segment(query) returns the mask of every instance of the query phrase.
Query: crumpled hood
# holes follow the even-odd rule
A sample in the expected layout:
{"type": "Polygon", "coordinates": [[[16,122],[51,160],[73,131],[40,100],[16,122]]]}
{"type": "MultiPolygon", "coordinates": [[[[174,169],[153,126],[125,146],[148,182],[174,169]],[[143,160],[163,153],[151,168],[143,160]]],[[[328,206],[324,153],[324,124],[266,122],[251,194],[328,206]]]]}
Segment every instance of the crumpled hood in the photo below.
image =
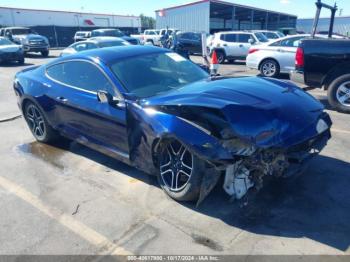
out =
{"type": "Polygon", "coordinates": [[[235,78],[212,81],[203,81],[188,85],[178,90],[159,96],[148,99],[144,101],[144,106],[189,106],[211,108],[219,109],[229,123],[234,133],[238,136],[252,142],[258,146],[265,147],[272,147],[270,146],[282,147],[291,146],[300,143],[317,135],[316,127],[319,120],[323,115],[323,105],[306,92],[289,82],[272,79],[253,77],[235,78]]]}
{"type": "Polygon", "coordinates": [[[16,52],[20,50],[21,46],[19,45],[3,45],[1,46],[0,44],[0,52],[16,52]]]}

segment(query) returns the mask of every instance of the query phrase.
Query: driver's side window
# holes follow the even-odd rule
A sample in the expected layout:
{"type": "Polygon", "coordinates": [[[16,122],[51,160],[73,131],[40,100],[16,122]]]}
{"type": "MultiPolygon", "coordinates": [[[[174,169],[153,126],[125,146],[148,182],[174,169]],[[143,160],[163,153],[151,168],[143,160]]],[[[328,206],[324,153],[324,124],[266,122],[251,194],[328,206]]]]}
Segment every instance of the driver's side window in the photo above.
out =
{"type": "Polygon", "coordinates": [[[116,93],[112,84],[102,72],[94,65],[89,62],[79,61],[67,61],[47,68],[47,73],[52,79],[69,86],[79,88],[91,92],[96,92],[100,90],[106,91],[114,96],[116,93]]]}

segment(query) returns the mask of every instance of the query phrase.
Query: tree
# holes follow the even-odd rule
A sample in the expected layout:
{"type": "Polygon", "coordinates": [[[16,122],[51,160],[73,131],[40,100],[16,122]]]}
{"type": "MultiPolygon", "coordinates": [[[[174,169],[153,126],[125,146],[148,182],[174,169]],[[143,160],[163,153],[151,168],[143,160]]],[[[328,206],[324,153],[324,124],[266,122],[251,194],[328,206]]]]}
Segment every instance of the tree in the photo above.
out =
{"type": "Polygon", "coordinates": [[[142,14],[140,15],[141,23],[141,27],[145,29],[153,29],[155,28],[156,20],[152,17],[146,16],[142,14]]]}

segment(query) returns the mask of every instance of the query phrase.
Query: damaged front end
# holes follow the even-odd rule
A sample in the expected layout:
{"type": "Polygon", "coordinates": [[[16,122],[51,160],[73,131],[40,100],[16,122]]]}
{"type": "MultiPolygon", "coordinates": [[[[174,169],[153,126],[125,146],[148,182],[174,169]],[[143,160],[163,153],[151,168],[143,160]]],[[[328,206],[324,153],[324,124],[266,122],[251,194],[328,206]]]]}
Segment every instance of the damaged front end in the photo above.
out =
{"type": "Polygon", "coordinates": [[[331,120],[327,114],[320,114],[316,123],[307,126],[308,129],[313,129],[312,132],[301,129],[299,133],[307,134],[307,136],[298,135],[301,143],[293,144],[296,139],[291,132],[284,140],[284,127],[277,131],[275,127],[276,123],[270,125],[264,130],[260,130],[253,132],[238,133],[234,129],[223,113],[219,110],[210,108],[191,106],[162,106],[154,109],[160,112],[175,116],[177,121],[180,121],[195,128],[209,138],[205,144],[202,139],[187,141],[185,137],[177,136],[181,141],[185,141],[189,148],[199,157],[208,163],[208,168],[203,173],[202,183],[198,204],[202,202],[215,186],[219,180],[221,174],[225,176],[223,188],[228,195],[233,199],[241,199],[248,193],[249,189],[260,190],[263,186],[264,177],[270,176],[277,177],[285,177],[294,175],[303,171],[308,160],[319,153],[325,146],[330,138],[330,134],[331,120]],[[310,139],[310,134],[314,134],[310,139]],[[197,142],[201,140],[201,145],[197,142]]]}
{"type": "Polygon", "coordinates": [[[270,176],[277,177],[289,177],[303,172],[306,167],[309,160],[313,157],[319,154],[326,145],[331,135],[329,129],[315,137],[303,143],[287,149],[277,149],[273,148],[269,149],[257,149],[252,155],[243,157],[231,165],[229,165],[225,171],[225,178],[223,187],[226,193],[232,197],[232,199],[241,199],[246,195],[249,189],[253,188],[259,191],[263,186],[264,177],[270,176]]]}

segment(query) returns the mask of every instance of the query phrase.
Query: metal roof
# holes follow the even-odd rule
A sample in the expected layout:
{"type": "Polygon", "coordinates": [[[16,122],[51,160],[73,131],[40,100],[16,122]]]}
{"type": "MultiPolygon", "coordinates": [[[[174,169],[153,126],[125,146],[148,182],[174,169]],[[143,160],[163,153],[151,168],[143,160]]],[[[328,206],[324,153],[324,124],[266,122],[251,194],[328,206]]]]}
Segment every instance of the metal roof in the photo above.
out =
{"type": "Polygon", "coordinates": [[[122,17],[139,18],[139,16],[129,15],[108,14],[100,13],[92,13],[77,11],[71,11],[55,10],[39,9],[21,8],[12,7],[0,6],[0,9],[5,9],[23,11],[31,11],[48,12],[67,13],[79,14],[92,15],[111,16],[122,17]]]}
{"type": "Polygon", "coordinates": [[[271,13],[280,14],[297,18],[297,15],[290,14],[281,12],[258,8],[246,5],[235,4],[235,3],[225,1],[217,0],[200,0],[202,1],[197,1],[185,4],[179,5],[161,9],[156,10],[156,12],[158,12],[164,10],[168,10],[186,7],[189,6],[195,5],[208,2],[213,3],[221,4],[239,7],[251,9],[259,11],[267,12],[271,13]]]}

